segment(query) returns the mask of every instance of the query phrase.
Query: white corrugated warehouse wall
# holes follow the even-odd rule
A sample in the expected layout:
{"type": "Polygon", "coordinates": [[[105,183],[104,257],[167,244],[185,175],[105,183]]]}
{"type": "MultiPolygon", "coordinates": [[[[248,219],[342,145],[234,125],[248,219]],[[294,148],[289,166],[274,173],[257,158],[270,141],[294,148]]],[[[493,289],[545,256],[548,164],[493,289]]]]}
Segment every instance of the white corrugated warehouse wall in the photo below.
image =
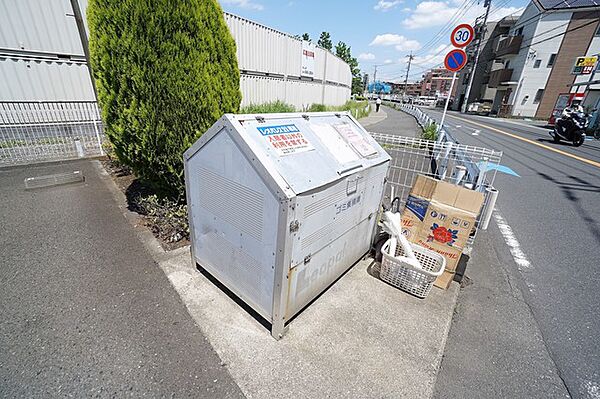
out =
{"type": "MultiPolygon", "coordinates": [[[[93,92],[69,0],[2,0],[0,16],[0,101],[87,101],[94,100],[93,92]]],[[[303,42],[289,35],[234,15],[225,13],[225,20],[236,42],[238,62],[241,74],[242,105],[279,100],[292,104],[299,109],[314,103],[324,103],[330,105],[341,105],[350,98],[351,75],[349,66],[340,59],[326,50],[315,47],[314,78],[301,77],[303,42]]],[[[83,12],[87,6],[87,0],[79,0],[83,12]]]]}
{"type": "Polygon", "coordinates": [[[236,42],[238,63],[241,74],[242,105],[256,104],[276,100],[284,101],[300,109],[308,107],[311,103],[323,103],[329,105],[341,105],[350,98],[351,74],[349,66],[337,56],[319,47],[315,47],[314,68],[314,78],[301,77],[302,59],[302,41],[290,35],[229,13],[224,13],[225,20],[236,42]]]}

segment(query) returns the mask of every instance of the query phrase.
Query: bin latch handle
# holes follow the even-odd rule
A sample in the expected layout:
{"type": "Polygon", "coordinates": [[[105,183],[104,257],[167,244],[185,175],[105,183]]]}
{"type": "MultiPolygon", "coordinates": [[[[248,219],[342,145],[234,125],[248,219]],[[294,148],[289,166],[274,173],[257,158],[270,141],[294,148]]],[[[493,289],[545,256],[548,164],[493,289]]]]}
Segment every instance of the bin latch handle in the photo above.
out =
{"type": "Polygon", "coordinates": [[[342,175],[350,171],[364,167],[363,166],[362,164],[358,164],[353,166],[352,166],[342,170],[339,170],[336,172],[340,175],[342,175]]]}

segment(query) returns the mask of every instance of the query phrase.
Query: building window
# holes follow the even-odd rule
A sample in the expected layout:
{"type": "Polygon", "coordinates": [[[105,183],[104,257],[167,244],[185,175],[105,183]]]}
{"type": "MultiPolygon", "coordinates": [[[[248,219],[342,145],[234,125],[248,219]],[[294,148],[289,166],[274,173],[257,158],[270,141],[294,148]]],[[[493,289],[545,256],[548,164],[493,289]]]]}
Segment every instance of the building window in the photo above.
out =
{"type": "Polygon", "coordinates": [[[515,36],[519,36],[523,34],[523,27],[521,27],[515,31],[515,36]]]}
{"type": "Polygon", "coordinates": [[[536,104],[538,104],[541,100],[543,96],[544,90],[545,89],[538,89],[535,96],[533,103],[536,104]]]}
{"type": "Polygon", "coordinates": [[[555,53],[553,54],[551,54],[547,64],[547,67],[552,67],[554,65],[557,54],[555,53]]]}
{"type": "Polygon", "coordinates": [[[541,60],[540,59],[536,59],[538,60],[535,60],[533,68],[539,68],[541,64],[541,60]]]}

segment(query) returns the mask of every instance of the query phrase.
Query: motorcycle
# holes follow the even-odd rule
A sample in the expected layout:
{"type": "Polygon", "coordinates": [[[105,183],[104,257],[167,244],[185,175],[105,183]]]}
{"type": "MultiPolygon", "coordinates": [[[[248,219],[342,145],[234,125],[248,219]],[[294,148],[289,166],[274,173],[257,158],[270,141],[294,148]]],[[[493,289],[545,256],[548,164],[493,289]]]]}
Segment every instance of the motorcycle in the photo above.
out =
{"type": "Polygon", "coordinates": [[[589,124],[589,115],[582,112],[570,112],[563,116],[557,121],[553,130],[549,133],[553,137],[555,144],[563,140],[572,142],[575,147],[581,146],[585,142],[586,136],[585,132],[589,124]]]}

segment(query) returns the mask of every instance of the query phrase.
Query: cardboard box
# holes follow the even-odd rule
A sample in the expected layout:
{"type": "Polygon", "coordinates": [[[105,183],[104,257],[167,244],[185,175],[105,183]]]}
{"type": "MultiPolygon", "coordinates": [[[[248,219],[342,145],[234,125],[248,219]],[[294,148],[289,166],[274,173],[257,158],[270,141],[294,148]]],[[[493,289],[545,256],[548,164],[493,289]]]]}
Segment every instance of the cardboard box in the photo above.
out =
{"type": "Polygon", "coordinates": [[[476,217],[479,213],[484,201],[484,194],[422,175],[418,175],[406,203],[402,216],[403,233],[410,241],[443,255],[446,259],[446,270],[450,273],[445,273],[437,279],[435,285],[441,288],[447,288],[452,279],[445,274],[454,274],[464,247],[475,224],[476,217]]]}

